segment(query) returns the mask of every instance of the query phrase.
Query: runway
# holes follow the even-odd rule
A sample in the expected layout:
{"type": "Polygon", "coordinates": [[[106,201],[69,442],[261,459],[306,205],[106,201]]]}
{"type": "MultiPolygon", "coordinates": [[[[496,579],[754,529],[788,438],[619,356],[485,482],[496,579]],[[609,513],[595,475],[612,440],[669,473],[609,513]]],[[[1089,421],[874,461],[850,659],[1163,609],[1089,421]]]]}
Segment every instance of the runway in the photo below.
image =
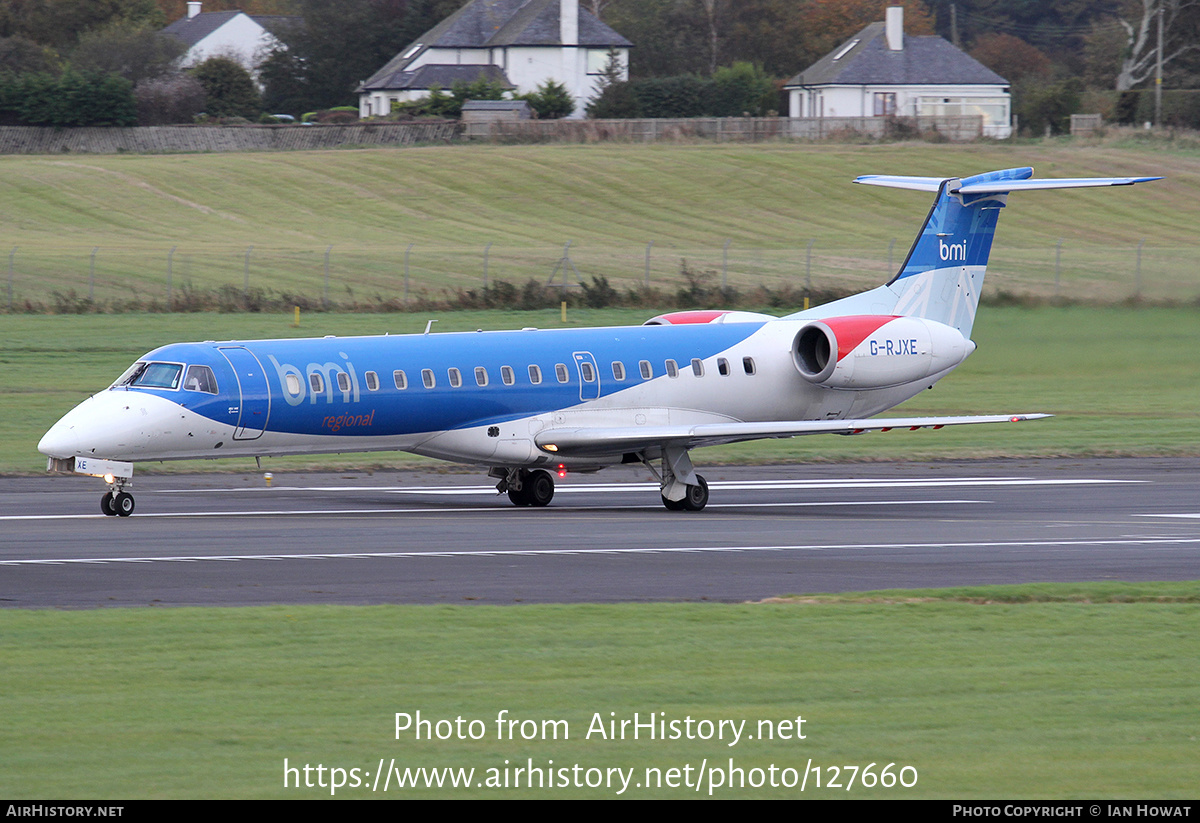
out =
{"type": "Polygon", "coordinates": [[[1167,458],[777,466],[700,469],[710,482],[711,503],[700,513],[666,511],[645,469],[624,468],[560,479],[554,502],[546,509],[515,508],[479,474],[357,473],[276,476],[269,489],[261,473],[136,477],[137,510],[131,518],[103,517],[97,504],[104,484],[82,477],[1,478],[0,486],[0,605],[11,607],[93,608],[107,606],[252,605],[274,603],[471,603],[756,600],[783,594],[1044,581],[1200,579],[1200,460],[1167,458]]]}

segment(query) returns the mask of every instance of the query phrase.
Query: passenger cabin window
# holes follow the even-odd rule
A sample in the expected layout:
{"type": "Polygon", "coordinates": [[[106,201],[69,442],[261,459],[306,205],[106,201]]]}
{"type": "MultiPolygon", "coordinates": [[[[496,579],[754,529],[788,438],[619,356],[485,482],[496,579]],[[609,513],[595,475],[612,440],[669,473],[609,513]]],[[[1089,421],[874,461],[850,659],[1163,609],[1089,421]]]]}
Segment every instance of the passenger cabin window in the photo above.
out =
{"type": "MultiPolygon", "coordinates": [[[[188,367],[184,382],[184,389],[212,394],[217,394],[217,386],[213,372],[209,367],[201,365],[193,365],[188,367]]],[[[295,384],[295,390],[291,393],[295,395],[300,393],[299,381],[294,374],[288,375],[295,384]]]]}
{"type": "Polygon", "coordinates": [[[448,377],[451,386],[455,388],[461,387],[462,383],[461,372],[456,368],[452,367],[448,369],[448,377]]]}
{"type": "Polygon", "coordinates": [[[528,372],[531,384],[536,385],[542,383],[542,377],[540,367],[536,365],[528,365],[528,372]]]}
{"type": "Polygon", "coordinates": [[[614,380],[621,381],[625,380],[625,371],[623,363],[616,361],[612,361],[612,371],[614,380]]]}
{"type": "Polygon", "coordinates": [[[488,375],[487,370],[483,367],[475,367],[474,372],[475,378],[478,386],[483,387],[488,386],[488,375]]]}
{"type": "Polygon", "coordinates": [[[288,373],[285,377],[285,387],[288,394],[293,397],[299,397],[302,392],[302,385],[298,375],[288,373]]]}
{"type": "Polygon", "coordinates": [[[580,363],[580,370],[583,381],[588,383],[595,382],[596,376],[594,367],[590,362],[582,361],[580,363]]]}
{"type": "Polygon", "coordinates": [[[703,360],[694,357],[691,362],[693,374],[697,377],[703,377],[704,373],[703,360]]]}
{"type": "Polygon", "coordinates": [[[393,373],[393,378],[396,389],[401,390],[405,390],[407,387],[407,380],[406,373],[402,370],[395,370],[393,373]]]}
{"type": "Polygon", "coordinates": [[[515,374],[513,368],[506,365],[501,367],[501,373],[502,381],[505,385],[512,386],[515,382],[515,374]]]}
{"type": "Polygon", "coordinates": [[[568,371],[565,364],[560,363],[555,365],[556,376],[559,383],[567,383],[569,379],[568,371]]]}
{"type": "Polygon", "coordinates": [[[653,370],[649,361],[641,360],[639,363],[639,368],[641,376],[644,380],[650,380],[653,376],[653,370]]]}
{"type": "Polygon", "coordinates": [[[665,360],[665,366],[666,374],[671,378],[677,378],[679,373],[678,370],[678,366],[676,361],[672,359],[665,360]]]}
{"type": "Polygon", "coordinates": [[[323,393],[324,389],[322,376],[318,373],[314,372],[309,374],[309,380],[312,391],[314,395],[323,393]]]}
{"type": "Polygon", "coordinates": [[[337,382],[339,390],[343,392],[351,392],[351,382],[350,375],[345,372],[337,372],[337,382]]]}
{"type": "Polygon", "coordinates": [[[379,387],[379,381],[377,373],[373,371],[369,371],[365,373],[365,380],[368,391],[377,391],[379,387]]]}
{"type": "Polygon", "coordinates": [[[724,358],[718,358],[717,363],[718,371],[721,376],[729,376],[730,370],[728,360],[724,358]]]}
{"type": "Polygon", "coordinates": [[[434,388],[436,384],[434,373],[429,369],[422,369],[422,377],[423,385],[428,389],[434,388]]]}
{"type": "Polygon", "coordinates": [[[743,357],[743,368],[746,375],[754,375],[756,372],[756,368],[755,363],[752,357],[743,357]]]}

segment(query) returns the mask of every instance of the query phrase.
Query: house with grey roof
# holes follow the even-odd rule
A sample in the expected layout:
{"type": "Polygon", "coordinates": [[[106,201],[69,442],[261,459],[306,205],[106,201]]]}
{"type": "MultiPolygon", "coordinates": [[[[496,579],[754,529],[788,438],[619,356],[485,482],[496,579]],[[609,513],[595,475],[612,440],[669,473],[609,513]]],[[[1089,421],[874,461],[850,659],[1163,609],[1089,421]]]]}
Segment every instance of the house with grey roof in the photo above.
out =
{"type": "Polygon", "coordinates": [[[1010,83],[939,36],[906,36],[903,30],[903,7],[888,7],[885,21],[872,23],[804,71],[789,80],[785,87],[789,94],[789,115],[798,118],[982,115],[984,135],[1005,139],[1012,134],[1010,83]]]}
{"type": "Polygon", "coordinates": [[[254,71],[270,51],[282,45],[281,40],[276,36],[284,27],[295,24],[300,18],[277,15],[261,15],[251,16],[239,11],[202,12],[202,2],[187,2],[187,15],[165,27],[161,32],[182,42],[189,47],[182,60],[182,66],[195,65],[213,56],[230,57],[250,71],[254,71]]]}
{"type": "Polygon", "coordinates": [[[529,93],[550,79],[566,86],[576,103],[575,117],[582,117],[587,101],[595,95],[611,50],[615,50],[626,74],[630,42],[580,6],[578,0],[472,0],[406,47],[358,88],[361,117],[390,114],[392,102],[414,100],[426,96],[433,85],[448,89],[456,80],[471,82],[481,77],[501,81],[518,93],[529,93]]]}

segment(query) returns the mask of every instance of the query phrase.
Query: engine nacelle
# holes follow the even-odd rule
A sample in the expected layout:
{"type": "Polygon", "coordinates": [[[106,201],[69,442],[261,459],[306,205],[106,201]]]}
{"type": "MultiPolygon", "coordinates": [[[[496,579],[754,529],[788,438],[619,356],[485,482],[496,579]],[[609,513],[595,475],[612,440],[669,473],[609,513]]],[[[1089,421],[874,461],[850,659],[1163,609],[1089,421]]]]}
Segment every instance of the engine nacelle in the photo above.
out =
{"type": "Polygon", "coordinates": [[[955,328],[923,318],[882,315],[857,315],[831,318],[810,322],[800,329],[792,343],[793,360],[800,374],[811,383],[831,388],[860,389],[885,388],[920,380],[956,366],[975,350],[975,344],[955,328]]]}

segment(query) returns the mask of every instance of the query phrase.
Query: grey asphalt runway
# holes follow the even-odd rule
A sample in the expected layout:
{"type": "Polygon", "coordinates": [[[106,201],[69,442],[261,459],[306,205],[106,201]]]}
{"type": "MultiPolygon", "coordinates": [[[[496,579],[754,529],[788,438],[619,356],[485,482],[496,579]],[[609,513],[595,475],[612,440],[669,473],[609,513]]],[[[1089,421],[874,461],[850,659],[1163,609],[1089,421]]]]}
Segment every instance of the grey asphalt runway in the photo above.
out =
{"type": "Polygon", "coordinates": [[[130,518],[104,517],[98,508],[103,483],[86,477],[0,478],[0,606],[86,608],[109,606],[246,605],[274,603],[469,603],[754,600],[782,594],[1043,581],[1200,579],[1200,459],[1099,459],[700,468],[711,484],[710,506],[700,513],[666,511],[645,469],[621,468],[559,480],[556,497],[547,509],[516,508],[496,493],[482,473],[277,474],[269,489],[261,473],[136,477],[136,513],[130,518]]]}

